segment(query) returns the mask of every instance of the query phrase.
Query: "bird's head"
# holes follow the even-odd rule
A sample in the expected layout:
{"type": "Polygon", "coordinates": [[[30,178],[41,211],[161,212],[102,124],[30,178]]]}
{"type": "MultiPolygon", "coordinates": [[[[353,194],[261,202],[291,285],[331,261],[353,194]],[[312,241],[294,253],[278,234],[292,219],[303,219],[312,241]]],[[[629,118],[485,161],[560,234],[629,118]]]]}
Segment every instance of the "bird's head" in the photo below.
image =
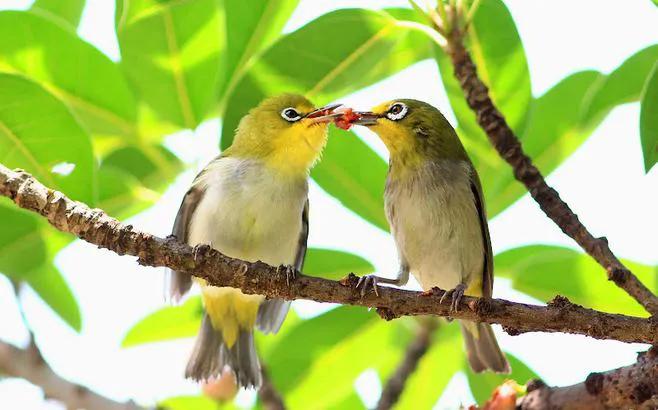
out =
{"type": "Polygon", "coordinates": [[[316,109],[310,101],[301,95],[291,94],[285,94],[266,99],[253,109],[240,121],[233,144],[225,153],[228,155],[261,160],[273,168],[286,173],[295,174],[307,174],[310,169],[319,157],[327,139],[327,131],[328,125],[338,114],[334,114],[333,110],[339,106],[337,104],[316,109]]]}
{"type": "Polygon", "coordinates": [[[455,159],[462,159],[467,156],[453,128],[438,109],[427,103],[412,99],[398,99],[383,103],[374,107],[369,111],[355,111],[350,123],[367,127],[376,133],[381,139],[389,150],[392,162],[397,162],[403,165],[412,166],[420,164],[426,159],[450,158],[455,159]]]}

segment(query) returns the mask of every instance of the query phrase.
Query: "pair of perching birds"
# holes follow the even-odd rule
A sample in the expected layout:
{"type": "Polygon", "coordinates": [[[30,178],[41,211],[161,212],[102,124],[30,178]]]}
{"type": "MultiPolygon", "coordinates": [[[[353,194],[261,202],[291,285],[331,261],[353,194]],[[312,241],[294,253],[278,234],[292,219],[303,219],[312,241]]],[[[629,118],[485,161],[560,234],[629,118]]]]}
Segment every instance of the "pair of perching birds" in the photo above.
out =
{"type": "MultiPolygon", "coordinates": [[[[491,298],[493,279],[493,257],[479,178],[454,129],[437,109],[424,102],[408,99],[395,100],[375,107],[370,112],[353,112],[334,105],[317,109],[302,95],[283,95],[267,99],[243,117],[237,129],[233,144],[201,171],[186,194],[174,223],[173,235],[191,245],[207,244],[231,257],[253,262],[259,260],[274,266],[285,266],[288,276],[303,267],[308,231],[307,176],[326,144],[328,125],[333,122],[345,129],[354,124],[366,126],[378,134],[390,152],[390,163],[385,192],[386,213],[398,250],[400,265],[396,280],[367,275],[358,282],[362,292],[376,290],[379,283],[405,285],[411,272],[425,291],[435,287],[449,290],[451,308],[456,309],[463,294],[491,298]]],[[[199,280],[205,312],[200,330],[185,376],[198,380],[209,380],[229,366],[241,387],[259,387],[261,372],[253,336],[254,326],[266,333],[278,331],[288,311],[291,302],[242,293],[239,289],[210,286],[199,280]]],[[[510,372],[510,367],[488,323],[460,322],[469,363],[474,371],[510,372]]],[[[173,300],[178,300],[191,288],[192,276],[179,272],[171,272],[169,293],[173,300]]]]}

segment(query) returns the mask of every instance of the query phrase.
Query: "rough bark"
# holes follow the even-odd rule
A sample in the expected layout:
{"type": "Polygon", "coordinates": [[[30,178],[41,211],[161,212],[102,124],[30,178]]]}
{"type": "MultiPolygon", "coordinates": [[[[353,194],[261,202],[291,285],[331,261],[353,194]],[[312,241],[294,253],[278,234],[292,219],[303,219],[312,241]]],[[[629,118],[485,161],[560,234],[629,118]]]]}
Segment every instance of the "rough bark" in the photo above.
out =
{"type": "Polygon", "coordinates": [[[29,348],[21,349],[4,342],[0,341],[0,374],[11,377],[18,377],[26,380],[42,389],[46,398],[57,400],[72,409],[124,410],[136,410],[144,408],[131,402],[121,403],[102,396],[82,386],[69,381],[56,374],[45,361],[34,343],[30,343],[29,348]]]}
{"type": "Polygon", "coordinates": [[[238,288],[247,294],[260,294],[272,298],[303,299],[376,308],[379,314],[387,320],[406,315],[434,315],[466,320],[501,324],[507,332],[514,335],[526,332],[559,332],[588,335],[595,338],[654,344],[658,342],[658,324],[656,320],[599,312],[573,304],[563,297],[557,297],[546,306],[529,305],[498,299],[463,298],[458,311],[451,312],[449,303],[438,303],[444,292],[438,288],[422,293],[391,288],[381,288],[378,296],[371,292],[362,297],[355,287],[358,278],[352,274],[338,282],[299,274],[297,279],[288,285],[284,270],[260,262],[250,263],[228,257],[206,245],[191,247],[178,241],[175,237],[160,238],[150,234],[134,230],[132,226],[123,224],[98,209],[91,209],[82,203],[72,201],[61,193],[47,188],[30,175],[22,171],[11,171],[0,164],[0,194],[9,197],[19,206],[43,215],[58,230],[71,233],[86,241],[119,254],[137,255],[139,264],[150,266],[164,266],[202,278],[212,285],[238,288]]]}
{"type": "Polygon", "coordinates": [[[648,351],[639,354],[638,360],[635,364],[603,373],[591,373],[583,383],[565,387],[549,387],[539,383],[526,395],[517,401],[517,408],[524,410],[550,410],[554,409],[573,410],[633,409],[658,409],[658,348],[654,347],[648,351]]]}
{"type": "Polygon", "coordinates": [[[427,320],[421,324],[417,336],[408,346],[403,360],[384,386],[382,393],[376,407],[377,410],[387,410],[393,408],[399,399],[404,389],[406,383],[408,379],[418,366],[418,364],[431,345],[432,335],[437,326],[436,320],[427,320]]]}
{"type": "Polygon", "coordinates": [[[560,197],[557,191],[548,185],[541,173],[524,152],[519,140],[491,99],[487,87],[478,76],[476,67],[464,45],[462,30],[456,26],[447,37],[446,51],[451,58],[455,75],[460,84],[470,108],[475,112],[478,122],[499,154],[512,166],[515,178],[524,185],[545,214],[559,226],[562,231],[573,239],[607,271],[608,278],[634,298],[649,312],[654,315],[658,315],[658,299],[611,251],[606,238],[595,238],[580,221],[578,217],[560,197]]]}

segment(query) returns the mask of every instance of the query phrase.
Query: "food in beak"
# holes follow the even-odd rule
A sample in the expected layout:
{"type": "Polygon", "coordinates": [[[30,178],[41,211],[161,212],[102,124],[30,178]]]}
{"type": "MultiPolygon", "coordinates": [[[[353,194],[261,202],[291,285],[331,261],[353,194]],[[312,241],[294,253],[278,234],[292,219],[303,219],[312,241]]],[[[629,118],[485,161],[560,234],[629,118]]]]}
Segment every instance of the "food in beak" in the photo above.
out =
{"type": "Polygon", "coordinates": [[[351,108],[346,107],[342,107],[334,111],[337,113],[340,113],[341,115],[335,118],[334,122],[337,127],[345,130],[349,130],[354,123],[356,121],[360,119],[360,115],[351,108]]]}

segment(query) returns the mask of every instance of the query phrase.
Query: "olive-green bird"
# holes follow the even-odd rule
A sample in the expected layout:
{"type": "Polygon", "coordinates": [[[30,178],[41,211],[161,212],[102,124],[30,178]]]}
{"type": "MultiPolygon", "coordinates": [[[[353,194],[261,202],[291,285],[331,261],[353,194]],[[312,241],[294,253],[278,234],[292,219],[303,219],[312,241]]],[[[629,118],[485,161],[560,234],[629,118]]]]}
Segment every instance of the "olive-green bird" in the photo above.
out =
{"type": "MultiPolygon", "coordinates": [[[[191,245],[207,244],[228,256],[252,262],[260,260],[274,266],[284,266],[287,276],[301,269],[304,261],[308,231],[308,175],[326,143],[328,123],[337,115],[330,115],[335,106],[317,109],[304,97],[297,95],[283,95],[267,99],[247,114],[239,123],[232,146],[224,151],[201,171],[184,197],[173,227],[173,235],[191,245]]],[[[186,369],[186,377],[201,381],[218,376],[226,365],[233,371],[240,387],[258,387],[261,382],[261,370],[254,344],[253,332],[255,327],[266,333],[278,331],[289,309],[290,302],[276,299],[267,300],[261,295],[245,295],[239,289],[209,286],[202,280],[197,280],[200,286],[205,313],[197,340],[186,369]]],[[[185,273],[169,271],[169,296],[177,302],[192,286],[192,278],[185,273]]]]}
{"type": "MultiPolygon", "coordinates": [[[[439,110],[426,103],[410,99],[401,99],[382,104],[367,112],[356,112],[358,118],[352,123],[366,126],[378,134],[390,152],[390,163],[385,192],[386,214],[399,252],[400,268],[397,279],[380,278],[370,275],[361,279],[362,293],[372,286],[376,291],[378,283],[405,285],[411,272],[425,291],[435,287],[449,290],[452,297],[451,309],[456,309],[463,295],[491,298],[492,294],[493,276],[493,258],[481,186],[477,173],[455,131],[439,110]]],[[[508,374],[510,367],[496,340],[490,324],[460,321],[469,362],[474,372],[489,370],[508,374]]]]}

